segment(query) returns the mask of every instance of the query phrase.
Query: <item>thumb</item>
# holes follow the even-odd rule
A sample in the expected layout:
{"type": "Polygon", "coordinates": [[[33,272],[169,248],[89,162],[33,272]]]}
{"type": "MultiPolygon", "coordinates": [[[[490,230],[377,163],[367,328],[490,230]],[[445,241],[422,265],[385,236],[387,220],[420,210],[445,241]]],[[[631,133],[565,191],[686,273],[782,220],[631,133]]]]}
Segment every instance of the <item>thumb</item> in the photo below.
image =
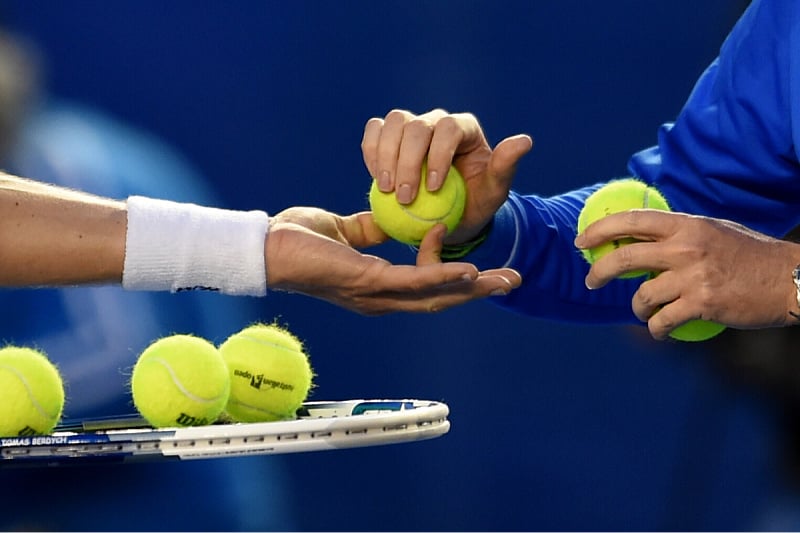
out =
{"type": "Polygon", "coordinates": [[[338,227],[339,237],[337,240],[354,248],[365,248],[377,245],[386,241],[389,237],[380,228],[374,220],[371,212],[367,211],[363,211],[346,216],[339,217],[339,222],[338,227]]]}
{"type": "Polygon", "coordinates": [[[514,176],[518,162],[533,148],[533,139],[529,136],[525,134],[520,134],[503,139],[494,149],[489,162],[489,175],[494,178],[498,185],[502,185],[508,188],[514,176]]]}
{"type": "Polygon", "coordinates": [[[439,223],[427,232],[419,246],[416,262],[417,266],[423,266],[433,264],[441,263],[441,252],[443,244],[443,240],[447,231],[447,227],[443,224],[439,223]]]}

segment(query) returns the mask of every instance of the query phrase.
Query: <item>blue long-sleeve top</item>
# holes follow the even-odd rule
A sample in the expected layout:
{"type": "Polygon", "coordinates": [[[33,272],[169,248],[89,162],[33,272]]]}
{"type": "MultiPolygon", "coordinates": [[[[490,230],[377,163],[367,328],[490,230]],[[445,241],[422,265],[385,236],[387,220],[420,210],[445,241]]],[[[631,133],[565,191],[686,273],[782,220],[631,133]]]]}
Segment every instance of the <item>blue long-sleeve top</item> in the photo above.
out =
{"type": "MultiPolygon", "coordinates": [[[[800,223],[800,72],[800,3],[796,0],[754,0],[721,46],[720,53],[699,79],[676,121],[660,126],[657,145],[632,155],[628,167],[632,174],[662,191],[673,210],[733,220],[770,236],[781,237],[800,223]]],[[[640,323],[631,310],[631,298],[642,279],[616,280],[600,290],[589,291],[583,283],[589,267],[573,244],[579,213],[587,196],[602,184],[597,184],[549,198],[513,192],[495,216],[492,230],[487,240],[465,259],[483,268],[508,266],[521,272],[524,285],[507,296],[493,299],[498,305],[520,313],[543,318],[590,323],[640,323]]]]}

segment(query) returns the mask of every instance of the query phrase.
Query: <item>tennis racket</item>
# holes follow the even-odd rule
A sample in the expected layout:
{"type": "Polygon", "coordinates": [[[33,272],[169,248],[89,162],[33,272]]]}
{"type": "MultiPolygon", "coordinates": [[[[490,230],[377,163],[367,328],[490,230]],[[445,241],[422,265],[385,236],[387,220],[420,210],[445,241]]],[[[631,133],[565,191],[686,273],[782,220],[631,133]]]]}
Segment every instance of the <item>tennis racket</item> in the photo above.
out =
{"type": "Polygon", "coordinates": [[[439,437],[449,431],[448,406],[441,402],[411,399],[399,400],[380,400],[323,401],[307,402],[299,409],[295,420],[258,423],[223,423],[205,426],[154,429],[138,416],[89,420],[58,426],[52,435],[0,438],[0,466],[57,466],[90,462],[119,462],[165,460],[182,460],[307,452],[382,445],[415,441],[439,437]]]}

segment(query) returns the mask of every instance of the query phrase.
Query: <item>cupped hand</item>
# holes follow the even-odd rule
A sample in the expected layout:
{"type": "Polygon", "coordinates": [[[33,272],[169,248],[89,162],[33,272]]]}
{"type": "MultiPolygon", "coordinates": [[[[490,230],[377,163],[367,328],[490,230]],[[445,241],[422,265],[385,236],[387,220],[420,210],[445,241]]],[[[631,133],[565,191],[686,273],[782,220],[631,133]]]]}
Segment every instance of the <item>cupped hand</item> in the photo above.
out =
{"type": "Polygon", "coordinates": [[[375,224],[369,211],[341,216],[316,208],[295,206],[272,217],[265,251],[268,289],[301,293],[365,315],[377,315],[395,312],[436,312],[492,295],[505,295],[521,284],[521,276],[512,269],[499,269],[479,272],[475,266],[467,263],[442,263],[438,260],[446,227],[439,225],[428,233],[420,246],[416,265],[395,265],[381,258],[361,253],[357,250],[384,242],[388,238],[375,224]]]}

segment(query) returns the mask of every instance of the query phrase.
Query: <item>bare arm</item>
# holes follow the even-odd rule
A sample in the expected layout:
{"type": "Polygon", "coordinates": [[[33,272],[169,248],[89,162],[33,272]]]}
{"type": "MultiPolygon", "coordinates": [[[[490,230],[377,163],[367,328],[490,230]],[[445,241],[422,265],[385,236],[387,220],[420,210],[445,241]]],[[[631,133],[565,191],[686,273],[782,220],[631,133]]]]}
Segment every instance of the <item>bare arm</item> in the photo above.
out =
{"type": "MultiPolygon", "coordinates": [[[[506,294],[521,284],[520,274],[508,269],[480,272],[472,265],[464,263],[441,264],[438,260],[443,231],[433,232],[421,246],[417,266],[397,266],[377,257],[360,253],[355,249],[378,244],[387,238],[374,224],[368,212],[344,217],[316,208],[292,208],[273,217],[263,251],[270,288],[305,294],[363,314],[373,315],[400,311],[433,312],[495,294],[506,294]]],[[[35,286],[59,286],[121,283],[125,262],[128,216],[126,203],[0,173],[0,286],[10,287],[35,286]]],[[[163,271],[158,264],[153,274],[158,275],[163,271]]]]}
{"type": "Polygon", "coordinates": [[[122,275],[125,249],[126,223],[126,203],[0,173],[0,286],[62,286],[66,285],[119,283],[122,275]]]}

